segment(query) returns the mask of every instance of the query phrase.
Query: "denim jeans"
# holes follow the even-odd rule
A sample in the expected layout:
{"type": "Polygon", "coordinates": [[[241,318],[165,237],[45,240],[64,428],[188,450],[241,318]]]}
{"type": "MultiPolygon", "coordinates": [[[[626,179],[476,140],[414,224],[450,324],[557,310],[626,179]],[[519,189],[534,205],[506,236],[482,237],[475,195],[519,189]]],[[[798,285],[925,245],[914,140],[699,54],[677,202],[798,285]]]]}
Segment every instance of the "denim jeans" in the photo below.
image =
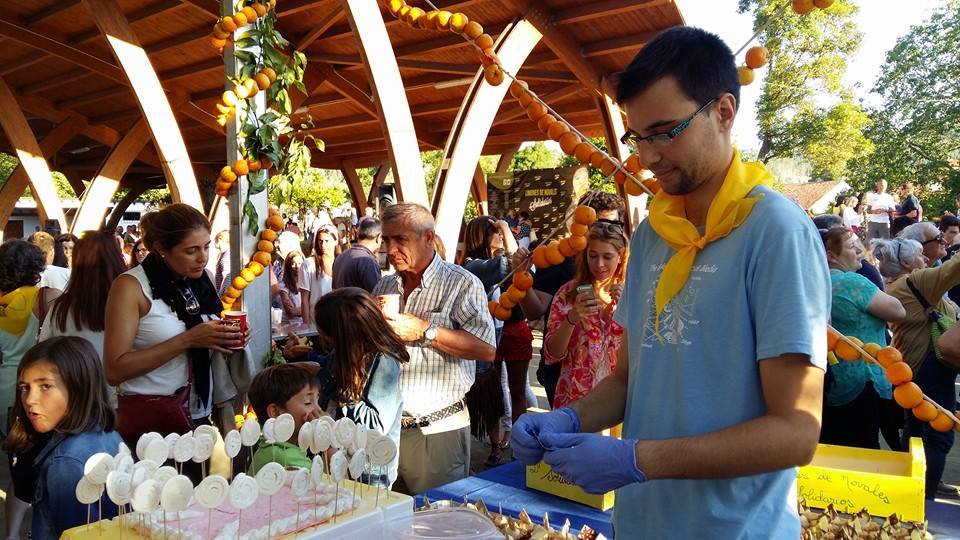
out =
{"type": "MultiPolygon", "coordinates": [[[[939,432],[930,427],[929,423],[917,420],[912,414],[907,414],[904,448],[909,448],[909,437],[922,437],[927,465],[926,476],[926,499],[933,499],[944,471],[946,458],[954,442],[954,431],[939,432]]],[[[926,395],[948,410],[952,411],[956,410],[956,392],[955,387],[956,373],[936,359],[932,351],[926,357],[915,375],[914,380],[926,395]]]]}

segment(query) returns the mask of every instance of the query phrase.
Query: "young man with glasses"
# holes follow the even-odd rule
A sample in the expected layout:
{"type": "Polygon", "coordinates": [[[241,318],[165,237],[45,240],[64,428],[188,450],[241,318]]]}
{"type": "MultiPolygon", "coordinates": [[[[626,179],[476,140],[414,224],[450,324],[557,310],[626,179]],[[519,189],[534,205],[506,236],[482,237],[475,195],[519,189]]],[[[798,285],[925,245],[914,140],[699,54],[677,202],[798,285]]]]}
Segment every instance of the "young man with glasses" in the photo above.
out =
{"type": "Polygon", "coordinates": [[[699,537],[736,538],[791,538],[801,534],[796,507],[796,467],[812,460],[820,430],[830,280],[821,240],[803,210],[770,188],[773,176],[759,164],[742,162],[731,141],[740,89],[734,55],[720,39],[697,28],[680,27],[667,30],[648,43],[619,77],[617,97],[627,114],[630,137],[643,165],[655,173],[663,189],[652,202],[649,217],[633,234],[626,283],[615,318],[626,331],[615,371],[584,398],[554,412],[521,417],[511,434],[514,453],[524,464],[543,460],[568,479],[592,493],[618,489],[613,522],[619,538],[699,537]],[[623,421],[622,440],[593,434],[623,421]]]}

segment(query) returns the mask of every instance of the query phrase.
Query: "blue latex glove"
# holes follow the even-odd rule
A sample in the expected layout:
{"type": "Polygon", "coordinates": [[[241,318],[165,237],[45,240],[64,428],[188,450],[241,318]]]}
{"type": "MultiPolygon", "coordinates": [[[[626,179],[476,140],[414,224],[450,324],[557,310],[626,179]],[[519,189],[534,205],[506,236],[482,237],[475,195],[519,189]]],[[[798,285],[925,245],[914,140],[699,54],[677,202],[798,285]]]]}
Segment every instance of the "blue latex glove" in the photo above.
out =
{"type": "Polygon", "coordinates": [[[568,406],[545,413],[527,413],[522,415],[514,425],[511,434],[511,445],[514,457],[526,465],[534,465],[543,459],[545,448],[541,443],[541,436],[548,433],[578,433],[580,426],[580,421],[574,410],[568,406]]]}
{"type": "Polygon", "coordinates": [[[645,482],[647,476],[637,467],[635,451],[637,440],[623,439],[587,433],[567,434],[552,433],[541,435],[540,441],[547,450],[543,459],[553,470],[589,493],[605,493],[629,484],[645,482]]]}

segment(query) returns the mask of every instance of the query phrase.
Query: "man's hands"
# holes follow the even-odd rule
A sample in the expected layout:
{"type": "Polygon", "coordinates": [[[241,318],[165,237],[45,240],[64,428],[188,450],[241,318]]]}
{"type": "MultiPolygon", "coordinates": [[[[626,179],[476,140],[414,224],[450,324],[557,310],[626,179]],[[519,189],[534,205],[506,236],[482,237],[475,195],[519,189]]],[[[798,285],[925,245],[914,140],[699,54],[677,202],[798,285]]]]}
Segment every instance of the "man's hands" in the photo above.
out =
{"type": "Polygon", "coordinates": [[[636,461],[636,441],[619,439],[601,435],[586,433],[542,433],[539,438],[540,442],[547,450],[543,457],[544,462],[566,479],[589,493],[604,493],[627,485],[646,481],[646,476],[638,467],[636,461]]]}
{"type": "Polygon", "coordinates": [[[542,436],[555,433],[571,434],[579,431],[580,423],[577,414],[569,406],[545,413],[527,413],[522,415],[514,425],[511,434],[511,443],[515,457],[526,465],[532,465],[542,460],[546,449],[542,442],[542,436]]]}
{"type": "Polygon", "coordinates": [[[400,313],[393,315],[386,315],[387,322],[402,341],[407,342],[416,341],[422,339],[425,331],[429,328],[430,324],[409,313],[400,313]]]}

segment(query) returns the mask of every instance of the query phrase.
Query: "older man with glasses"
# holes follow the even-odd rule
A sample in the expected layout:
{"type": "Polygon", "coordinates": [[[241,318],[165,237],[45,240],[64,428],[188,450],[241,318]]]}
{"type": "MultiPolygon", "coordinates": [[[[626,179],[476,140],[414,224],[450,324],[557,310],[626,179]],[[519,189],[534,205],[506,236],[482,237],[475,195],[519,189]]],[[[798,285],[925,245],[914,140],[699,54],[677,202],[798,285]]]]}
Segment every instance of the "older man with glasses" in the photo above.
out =
{"type": "Polygon", "coordinates": [[[899,234],[899,238],[914,240],[921,244],[923,253],[927,266],[932,267],[941,265],[941,260],[946,254],[946,249],[947,243],[942,232],[937,227],[933,222],[920,222],[906,227],[899,234]]]}

